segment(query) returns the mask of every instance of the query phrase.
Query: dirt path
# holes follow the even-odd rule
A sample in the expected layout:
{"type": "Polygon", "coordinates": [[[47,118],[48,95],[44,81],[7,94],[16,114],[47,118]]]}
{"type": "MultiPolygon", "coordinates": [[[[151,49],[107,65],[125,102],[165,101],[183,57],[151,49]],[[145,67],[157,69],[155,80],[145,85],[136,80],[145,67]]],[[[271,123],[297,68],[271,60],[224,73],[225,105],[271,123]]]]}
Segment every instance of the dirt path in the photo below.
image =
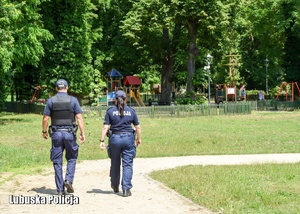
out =
{"type": "Polygon", "coordinates": [[[300,162],[300,154],[270,154],[268,155],[245,155],[203,156],[172,157],[164,158],[136,158],[134,162],[134,168],[132,196],[125,198],[121,194],[114,194],[110,187],[109,176],[108,178],[110,164],[109,159],[93,161],[85,161],[78,163],[75,176],[74,185],[75,191],[74,196],[67,196],[69,200],[62,202],[65,204],[56,204],[60,202],[58,196],[52,194],[56,193],[54,181],[54,176],[52,168],[49,168],[39,175],[27,176],[18,176],[11,180],[4,183],[0,188],[0,213],[41,213],[45,214],[52,213],[99,213],[112,214],[117,212],[135,214],[141,213],[146,214],[154,214],[158,213],[171,214],[176,213],[180,214],[185,213],[190,213],[194,214],[203,213],[207,214],[212,212],[205,208],[195,204],[160,183],[155,181],[148,177],[148,173],[154,170],[158,170],[187,165],[224,165],[243,164],[266,163],[289,163],[300,162]],[[29,198],[35,201],[39,201],[44,205],[24,204],[9,204],[18,200],[29,200],[29,198]],[[28,198],[26,199],[21,199],[20,195],[28,198]],[[70,203],[76,203],[71,206],[70,203]]]}

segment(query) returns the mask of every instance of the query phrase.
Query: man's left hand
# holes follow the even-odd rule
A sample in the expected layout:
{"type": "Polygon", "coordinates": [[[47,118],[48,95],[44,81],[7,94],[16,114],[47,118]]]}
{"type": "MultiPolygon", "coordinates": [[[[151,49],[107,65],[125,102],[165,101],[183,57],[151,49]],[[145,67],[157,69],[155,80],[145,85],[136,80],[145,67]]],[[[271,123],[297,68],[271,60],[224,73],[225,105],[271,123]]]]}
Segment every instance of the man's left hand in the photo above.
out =
{"type": "Polygon", "coordinates": [[[48,139],[48,133],[43,133],[42,135],[44,139],[48,139]]]}

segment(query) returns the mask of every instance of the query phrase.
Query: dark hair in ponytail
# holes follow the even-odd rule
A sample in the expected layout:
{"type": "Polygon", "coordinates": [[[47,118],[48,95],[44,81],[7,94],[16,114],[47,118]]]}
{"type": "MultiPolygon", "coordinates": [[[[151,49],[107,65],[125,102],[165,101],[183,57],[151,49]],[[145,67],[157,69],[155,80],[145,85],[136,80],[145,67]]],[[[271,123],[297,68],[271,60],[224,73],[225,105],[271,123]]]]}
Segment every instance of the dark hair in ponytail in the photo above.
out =
{"type": "Polygon", "coordinates": [[[122,97],[118,97],[117,100],[117,107],[122,118],[124,115],[124,107],[125,103],[122,97]]]}

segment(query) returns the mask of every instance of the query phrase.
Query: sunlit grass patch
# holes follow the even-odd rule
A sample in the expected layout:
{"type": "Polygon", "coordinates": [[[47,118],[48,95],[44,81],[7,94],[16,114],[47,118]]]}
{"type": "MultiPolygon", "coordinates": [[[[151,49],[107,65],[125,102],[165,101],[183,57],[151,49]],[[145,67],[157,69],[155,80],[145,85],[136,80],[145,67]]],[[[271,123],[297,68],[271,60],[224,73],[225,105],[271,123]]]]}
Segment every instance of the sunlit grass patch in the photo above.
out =
{"type": "Polygon", "coordinates": [[[300,205],[298,204],[300,191],[299,187],[300,177],[299,171],[300,169],[300,163],[295,164],[274,164],[231,166],[192,166],[180,167],[173,169],[162,171],[158,171],[151,173],[151,177],[164,183],[171,188],[183,195],[189,198],[199,205],[207,207],[216,212],[225,213],[296,213],[300,210],[300,205]]]}

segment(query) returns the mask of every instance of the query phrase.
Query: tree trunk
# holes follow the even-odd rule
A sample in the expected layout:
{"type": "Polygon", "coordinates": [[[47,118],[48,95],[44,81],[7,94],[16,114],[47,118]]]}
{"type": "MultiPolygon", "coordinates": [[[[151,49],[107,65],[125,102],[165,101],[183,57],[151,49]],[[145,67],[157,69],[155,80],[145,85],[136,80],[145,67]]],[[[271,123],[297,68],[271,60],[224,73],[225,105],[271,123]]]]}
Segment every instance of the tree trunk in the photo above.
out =
{"type": "Polygon", "coordinates": [[[175,60],[171,50],[170,51],[170,46],[169,29],[164,27],[163,31],[164,51],[164,52],[162,60],[162,67],[161,86],[161,95],[159,103],[162,105],[169,105],[171,101],[172,84],[173,70],[175,60]]]}
{"type": "Polygon", "coordinates": [[[163,58],[162,67],[163,73],[162,71],[161,88],[161,93],[160,104],[163,105],[170,105],[171,99],[172,88],[172,84],[173,68],[175,60],[171,56],[167,56],[163,58]]]}
{"type": "Polygon", "coordinates": [[[192,97],[190,98],[194,99],[193,93],[194,91],[193,76],[195,72],[195,57],[198,53],[198,49],[196,43],[197,22],[196,20],[195,20],[189,20],[188,23],[188,33],[189,43],[188,54],[187,73],[188,71],[187,80],[187,92],[191,94],[192,97]]]}

